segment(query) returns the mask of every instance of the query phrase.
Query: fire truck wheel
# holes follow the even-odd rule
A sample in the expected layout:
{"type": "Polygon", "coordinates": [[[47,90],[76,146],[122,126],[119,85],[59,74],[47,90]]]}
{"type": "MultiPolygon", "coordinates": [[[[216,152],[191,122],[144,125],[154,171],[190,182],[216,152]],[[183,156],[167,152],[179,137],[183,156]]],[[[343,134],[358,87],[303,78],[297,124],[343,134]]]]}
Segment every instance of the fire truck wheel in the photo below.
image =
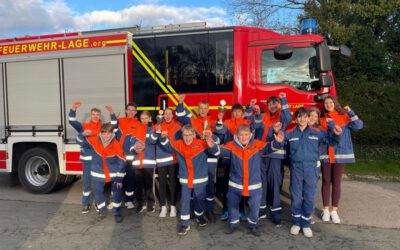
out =
{"type": "Polygon", "coordinates": [[[19,179],[23,187],[28,191],[32,193],[41,194],[49,193],[50,192],[57,187],[60,183],[65,181],[65,176],[61,175],[59,172],[57,161],[51,152],[43,148],[33,148],[26,151],[21,157],[18,166],[18,173],[19,179]]]}

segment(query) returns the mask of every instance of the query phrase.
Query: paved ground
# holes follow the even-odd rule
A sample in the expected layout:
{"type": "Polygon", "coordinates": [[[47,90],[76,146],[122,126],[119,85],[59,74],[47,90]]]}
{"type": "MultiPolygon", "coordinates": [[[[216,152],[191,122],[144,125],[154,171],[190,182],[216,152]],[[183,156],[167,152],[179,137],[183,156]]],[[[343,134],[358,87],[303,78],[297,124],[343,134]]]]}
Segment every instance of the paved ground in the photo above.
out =
{"type": "MultiPolygon", "coordinates": [[[[314,235],[313,239],[306,239],[301,235],[295,236],[289,235],[290,219],[288,210],[289,206],[288,184],[286,180],[282,196],[284,204],[285,219],[281,228],[276,228],[267,220],[263,220],[260,225],[263,235],[257,238],[248,234],[244,223],[239,232],[228,236],[223,233],[225,224],[221,222],[210,224],[200,229],[192,222],[193,229],[187,237],[179,238],[176,234],[177,220],[172,218],[159,219],[157,213],[138,215],[130,210],[123,209],[124,222],[116,225],[110,216],[102,220],[98,219],[94,210],[84,216],[80,212],[80,194],[81,182],[77,181],[69,187],[48,195],[33,195],[26,192],[7,175],[2,174],[0,178],[0,249],[166,249],[268,249],[400,249],[400,183],[396,182],[366,182],[348,181],[343,182],[343,191],[340,214],[343,223],[341,225],[323,224],[317,218],[317,223],[313,227],[314,235]]],[[[319,196],[316,208],[321,208],[319,196]]]]}

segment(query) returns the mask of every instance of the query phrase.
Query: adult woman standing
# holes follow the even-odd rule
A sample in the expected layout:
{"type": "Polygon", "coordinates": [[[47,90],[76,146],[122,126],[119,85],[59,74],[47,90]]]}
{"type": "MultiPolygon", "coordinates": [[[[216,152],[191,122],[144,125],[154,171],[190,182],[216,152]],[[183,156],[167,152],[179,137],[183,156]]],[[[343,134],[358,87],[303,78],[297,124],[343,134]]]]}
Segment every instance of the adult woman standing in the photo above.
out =
{"type": "Polygon", "coordinates": [[[161,210],[159,216],[162,217],[166,217],[167,213],[167,208],[166,204],[167,196],[167,182],[169,185],[170,195],[169,199],[170,203],[170,217],[176,217],[177,209],[176,211],[177,188],[177,181],[178,169],[176,156],[175,154],[165,150],[161,144],[160,140],[161,131],[166,131],[170,137],[171,140],[176,140],[181,139],[181,124],[174,119],[173,112],[170,108],[166,108],[164,112],[163,120],[158,125],[154,126],[154,130],[150,137],[156,144],[156,159],[157,169],[159,181],[159,188],[160,206],[161,210]]]}
{"type": "Polygon", "coordinates": [[[340,224],[340,218],[338,214],[338,208],[341,191],[341,179],[346,163],[354,163],[355,161],[353,146],[351,138],[351,131],[356,131],[363,128],[363,123],[349,106],[342,107],[335,97],[331,96],[327,96],[324,100],[324,105],[321,118],[321,127],[327,129],[327,119],[333,119],[335,124],[341,126],[343,131],[340,142],[337,146],[328,148],[329,162],[325,162],[322,167],[322,195],[324,208],[322,214],[322,221],[327,222],[331,219],[333,223],[340,224]],[[329,211],[331,196],[332,198],[332,212],[329,211]],[[332,194],[331,191],[331,185],[332,187],[332,194]]]}

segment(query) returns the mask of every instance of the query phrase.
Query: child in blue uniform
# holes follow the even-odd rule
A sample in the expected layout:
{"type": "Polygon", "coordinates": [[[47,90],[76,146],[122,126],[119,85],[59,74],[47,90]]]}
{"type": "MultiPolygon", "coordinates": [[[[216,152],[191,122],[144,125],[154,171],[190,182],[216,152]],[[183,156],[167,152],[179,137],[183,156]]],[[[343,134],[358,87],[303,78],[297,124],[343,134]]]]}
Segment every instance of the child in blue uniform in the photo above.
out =
{"type": "MultiPolygon", "coordinates": [[[[250,232],[255,236],[259,236],[260,234],[256,227],[258,222],[259,211],[262,193],[262,186],[260,166],[261,162],[261,156],[271,149],[266,145],[271,145],[254,139],[251,132],[250,126],[246,124],[242,124],[237,127],[237,131],[232,141],[220,148],[211,140],[209,143],[211,153],[216,156],[230,158],[229,188],[227,195],[229,227],[226,233],[231,235],[239,226],[239,204],[242,197],[247,197],[247,201],[249,206],[248,225],[250,232]]],[[[278,135],[281,142],[283,139],[283,132],[278,135]]]]}
{"type": "Polygon", "coordinates": [[[122,202],[122,182],[125,175],[125,160],[121,146],[114,137],[114,127],[110,124],[103,124],[101,127],[100,135],[97,136],[87,137],[91,132],[86,130],[79,134],[77,140],[82,146],[86,148],[89,156],[91,156],[90,167],[91,183],[97,208],[99,209],[99,215],[102,217],[106,216],[107,210],[104,193],[104,185],[107,183],[111,183],[112,198],[112,213],[117,223],[123,222],[120,211],[120,209],[122,202]]]}
{"type": "Polygon", "coordinates": [[[326,132],[314,127],[308,126],[309,112],[306,108],[299,108],[295,113],[297,126],[292,129],[287,131],[284,138],[283,143],[287,145],[287,149],[290,166],[291,175],[290,184],[291,202],[292,222],[293,224],[290,230],[290,234],[297,235],[302,228],[305,237],[312,237],[312,231],[310,227],[311,217],[313,213],[318,177],[320,173],[320,161],[319,163],[320,153],[319,148],[320,142],[325,142],[332,146],[338,144],[340,139],[339,135],[343,132],[339,125],[329,126],[331,129],[326,132]]]}

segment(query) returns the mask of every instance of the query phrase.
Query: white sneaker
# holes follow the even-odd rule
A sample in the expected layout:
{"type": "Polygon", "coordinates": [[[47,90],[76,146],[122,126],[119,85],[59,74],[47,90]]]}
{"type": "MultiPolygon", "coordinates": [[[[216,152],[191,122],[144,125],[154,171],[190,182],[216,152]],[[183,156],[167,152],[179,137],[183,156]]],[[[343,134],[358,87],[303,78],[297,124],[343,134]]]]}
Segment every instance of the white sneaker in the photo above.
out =
{"type": "Polygon", "coordinates": [[[290,230],[290,233],[293,235],[298,235],[300,231],[301,227],[300,229],[300,226],[294,225],[293,224],[290,230]]]}
{"type": "Polygon", "coordinates": [[[328,209],[324,209],[321,215],[323,223],[324,222],[329,222],[330,220],[330,216],[331,216],[329,211],[328,209]]]}
{"type": "Polygon", "coordinates": [[[314,235],[313,234],[311,228],[307,227],[308,228],[303,228],[302,230],[305,237],[310,238],[314,235]]]}
{"type": "Polygon", "coordinates": [[[128,209],[133,209],[134,207],[134,206],[133,202],[129,201],[127,202],[125,202],[125,207],[128,209]]]}
{"type": "Polygon", "coordinates": [[[341,223],[340,218],[337,212],[338,211],[332,211],[330,214],[331,218],[333,223],[338,224],[340,224],[341,223]]]}
{"type": "Polygon", "coordinates": [[[176,217],[177,212],[176,207],[177,206],[171,206],[170,209],[170,217],[176,217]]]}
{"type": "Polygon", "coordinates": [[[163,217],[162,218],[166,217],[167,213],[167,207],[166,206],[162,206],[161,209],[161,213],[160,211],[159,217],[163,217]]]}
{"type": "Polygon", "coordinates": [[[107,206],[108,211],[109,210],[112,210],[113,206],[114,205],[110,202],[107,206]]]}

